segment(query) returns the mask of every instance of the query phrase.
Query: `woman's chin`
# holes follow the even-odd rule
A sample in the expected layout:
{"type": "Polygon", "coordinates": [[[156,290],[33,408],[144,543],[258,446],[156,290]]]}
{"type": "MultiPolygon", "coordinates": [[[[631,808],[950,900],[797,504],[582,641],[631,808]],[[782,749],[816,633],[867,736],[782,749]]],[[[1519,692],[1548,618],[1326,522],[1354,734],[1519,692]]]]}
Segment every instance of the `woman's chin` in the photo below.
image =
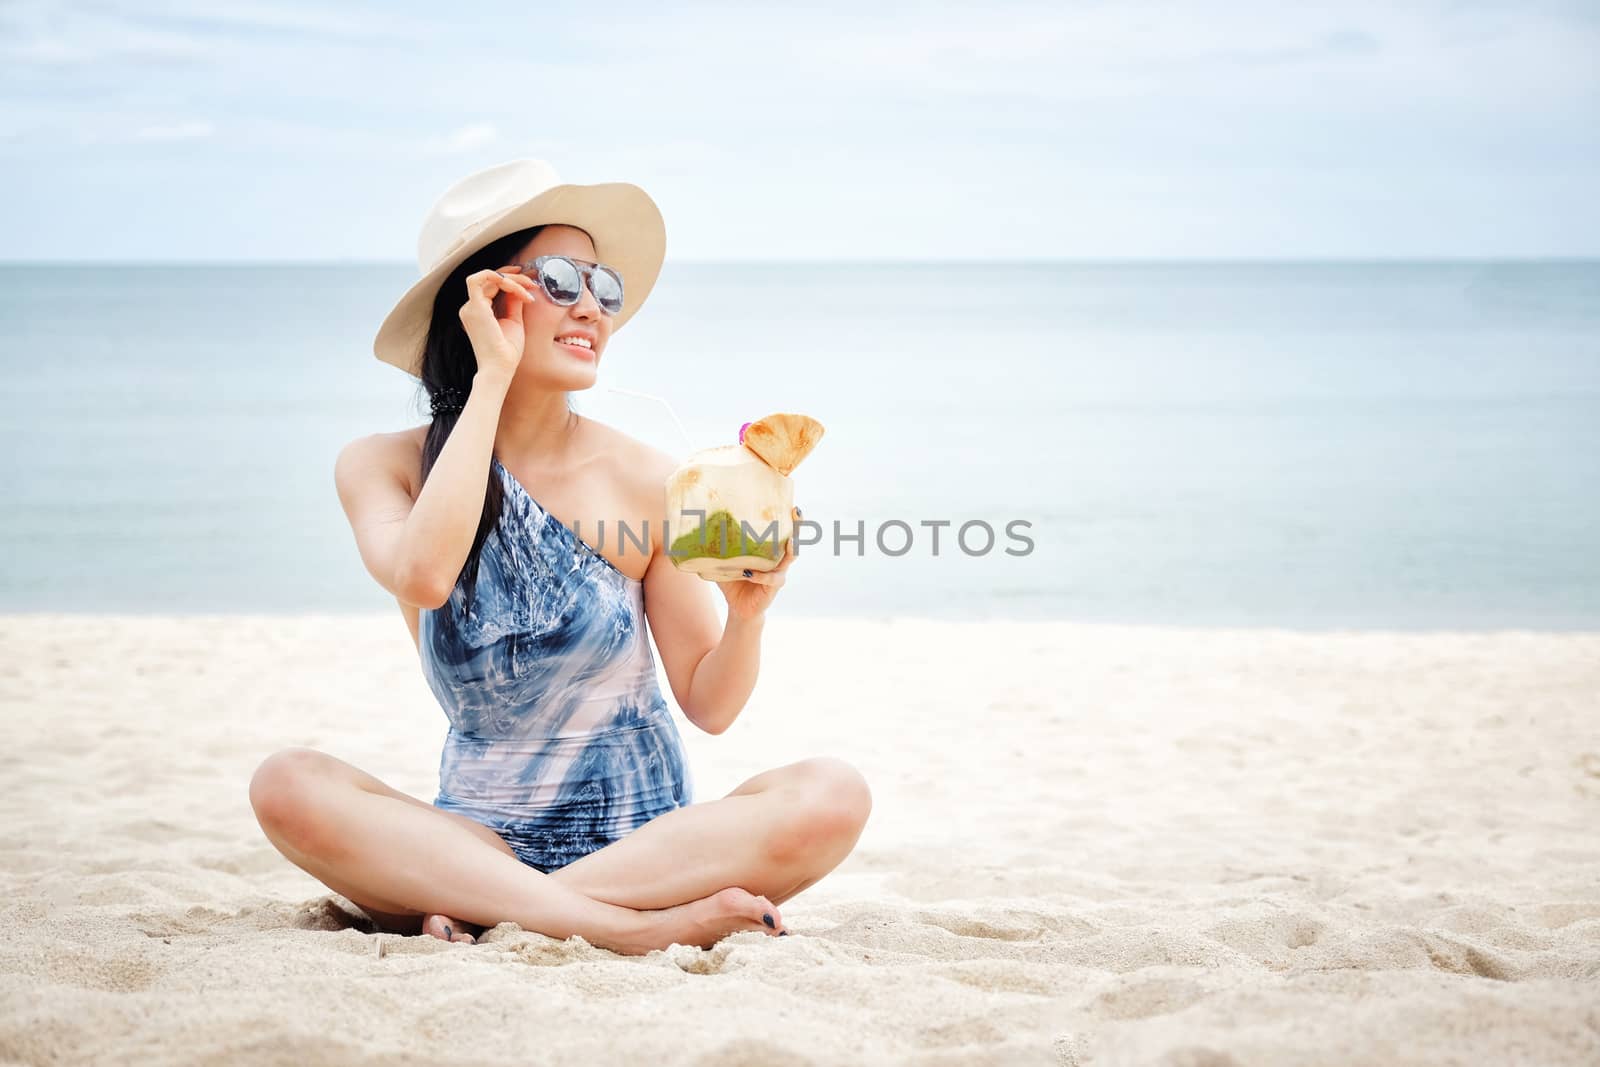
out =
{"type": "Polygon", "coordinates": [[[598,373],[595,363],[583,364],[569,358],[565,364],[536,366],[530,365],[525,361],[519,369],[519,374],[530,386],[553,391],[574,391],[592,388],[597,383],[598,373]]]}
{"type": "Polygon", "coordinates": [[[598,382],[598,368],[592,363],[574,372],[570,370],[567,375],[568,380],[572,383],[567,386],[568,389],[586,389],[591,388],[598,382]]]}

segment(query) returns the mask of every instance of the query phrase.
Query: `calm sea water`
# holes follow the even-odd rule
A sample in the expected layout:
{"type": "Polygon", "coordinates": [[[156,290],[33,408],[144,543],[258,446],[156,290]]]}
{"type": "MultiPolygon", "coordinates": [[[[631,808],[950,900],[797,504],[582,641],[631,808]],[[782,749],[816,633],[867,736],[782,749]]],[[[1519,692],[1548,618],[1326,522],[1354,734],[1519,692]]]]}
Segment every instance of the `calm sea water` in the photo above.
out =
{"type": "MultiPolygon", "coordinates": [[[[1269,265],[852,265],[847,277],[811,264],[668,265],[647,306],[608,349],[610,383],[670,399],[696,447],[733,441],[739,423],[775,410],[805,411],[827,424],[825,441],[796,473],[797,501],[827,536],[802,554],[775,611],[812,615],[1039,617],[1238,626],[1600,629],[1600,263],[1365,264],[1269,265]],[[955,544],[955,529],[975,520],[996,529],[992,550],[968,556],[955,544]],[[1026,522],[1031,553],[1006,555],[1011,521],[1026,522]],[[832,552],[833,524],[866,540],[832,552]],[[928,523],[944,522],[937,556],[928,523]]],[[[371,334],[413,271],[389,265],[67,267],[0,265],[0,342],[4,511],[0,518],[0,611],[392,611],[392,601],[365,572],[333,490],[332,460],[351,437],[423,422],[412,381],[371,356],[371,334]]],[[[591,414],[682,455],[689,446],[659,405],[614,393],[583,398],[591,414]]]]}

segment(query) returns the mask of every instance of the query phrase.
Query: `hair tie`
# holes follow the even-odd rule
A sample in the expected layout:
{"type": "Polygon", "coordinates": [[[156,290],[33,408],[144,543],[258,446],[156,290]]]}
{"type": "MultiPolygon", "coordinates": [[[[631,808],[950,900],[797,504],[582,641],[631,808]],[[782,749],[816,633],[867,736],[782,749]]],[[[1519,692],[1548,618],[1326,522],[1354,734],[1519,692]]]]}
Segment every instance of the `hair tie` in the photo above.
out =
{"type": "Polygon", "coordinates": [[[463,410],[467,399],[466,395],[459,390],[452,387],[444,387],[431,394],[430,403],[431,414],[435,417],[448,413],[458,413],[463,410]]]}

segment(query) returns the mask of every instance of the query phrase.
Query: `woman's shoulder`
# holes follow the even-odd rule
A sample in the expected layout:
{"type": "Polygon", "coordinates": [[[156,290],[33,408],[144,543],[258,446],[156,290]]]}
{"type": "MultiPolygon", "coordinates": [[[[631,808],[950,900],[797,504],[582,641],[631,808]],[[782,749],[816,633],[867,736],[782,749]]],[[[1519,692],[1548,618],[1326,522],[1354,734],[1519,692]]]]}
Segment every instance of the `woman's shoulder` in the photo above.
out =
{"type": "Polygon", "coordinates": [[[393,431],[377,431],[352,440],[341,450],[340,463],[357,463],[366,468],[377,467],[403,482],[414,499],[420,490],[421,457],[428,426],[424,425],[393,431]]]}
{"type": "Polygon", "coordinates": [[[621,483],[631,488],[660,491],[667,477],[678,465],[679,461],[670,454],[607,424],[585,418],[608,461],[607,465],[621,483]]]}
{"type": "Polygon", "coordinates": [[[622,509],[618,514],[628,516],[635,529],[650,530],[652,552],[662,550],[661,535],[666,517],[664,486],[670,474],[679,464],[679,460],[666,452],[606,424],[594,423],[595,432],[607,457],[606,466],[608,477],[619,497],[617,503],[622,509]]]}
{"type": "MultiPolygon", "coordinates": [[[[608,480],[627,500],[634,501],[643,514],[650,515],[660,511],[664,482],[680,462],[678,458],[611,425],[582,416],[593,444],[589,450],[592,457],[600,458],[608,480]]],[[[379,460],[403,479],[411,490],[413,498],[420,492],[421,461],[429,425],[424,424],[399,430],[374,432],[353,442],[347,447],[379,460]]]]}

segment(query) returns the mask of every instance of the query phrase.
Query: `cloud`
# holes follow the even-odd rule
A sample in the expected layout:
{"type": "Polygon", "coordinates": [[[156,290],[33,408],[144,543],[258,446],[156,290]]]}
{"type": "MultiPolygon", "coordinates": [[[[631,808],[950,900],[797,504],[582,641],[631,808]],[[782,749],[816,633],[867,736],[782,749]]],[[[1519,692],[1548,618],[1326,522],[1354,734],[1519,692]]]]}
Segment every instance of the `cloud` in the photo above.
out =
{"type": "MultiPolygon", "coordinates": [[[[832,239],[816,220],[847,220],[862,247],[936,252],[962,219],[1009,211],[989,245],[1010,256],[1019,248],[1251,251],[1271,238],[1262,228],[1274,196],[1299,205],[1312,217],[1271,216],[1296,253],[1383,244],[1385,225],[1416,218],[1410,247],[1426,249],[1429,225],[1441,250],[1494,245],[1514,224],[1447,216],[1449,189],[1478,192],[1499,182],[1501,212],[1534,242],[1558,233],[1555,249],[1593,243],[1595,208],[1574,192],[1600,168],[1596,23],[1575,0],[1478,0],[1395,6],[1376,0],[1285,8],[1279,0],[1079,2],[998,0],[978,22],[959,4],[822,0],[798,8],[695,1],[667,8],[620,0],[616,17],[598,22],[576,9],[465,10],[441,17],[421,0],[314,7],[257,0],[209,7],[198,0],[0,0],[0,183],[27,181],[28,197],[52,195],[76,174],[131,173],[157,201],[203,167],[230,191],[282,197],[286,175],[349,176],[350,187],[385,189],[370,228],[242,229],[230,239],[243,254],[306,242],[305,255],[406,248],[415,208],[467,171],[518,155],[550,159],[569,181],[639,181],[673,217],[675,248],[710,258],[808,253],[832,239]],[[426,25],[425,45],[393,43],[426,25]]],[[[0,243],[20,250],[51,242],[20,207],[0,215],[0,243]]]]}
{"type": "Polygon", "coordinates": [[[422,40],[427,28],[385,9],[381,18],[346,15],[339,11],[278,4],[273,5],[232,2],[228,4],[169,2],[153,9],[151,4],[98,3],[93,9],[131,25],[143,25],[196,36],[226,37],[246,41],[272,36],[364,43],[385,39],[422,40]]]}
{"type": "Polygon", "coordinates": [[[46,70],[94,67],[121,62],[134,65],[205,65],[231,62],[218,48],[225,45],[233,55],[290,43],[308,47],[320,44],[361,46],[381,42],[417,43],[428,39],[426,24],[390,13],[368,18],[292,6],[231,3],[225,6],[180,2],[135,5],[111,2],[79,3],[70,7],[38,0],[14,0],[0,7],[0,58],[9,64],[46,70]]]}
{"type": "Polygon", "coordinates": [[[61,31],[53,29],[22,33],[0,44],[0,59],[7,65],[45,69],[83,68],[121,63],[133,65],[191,65],[208,58],[205,44],[184,34],[100,26],[61,31]]]}
{"type": "Polygon", "coordinates": [[[204,120],[191,120],[172,124],[146,126],[136,131],[133,136],[133,140],[145,142],[166,142],[195,140],[209,138],[215,133],[215,127],[211,122],[204,120]]]}
{"type": "Polygon", "coordinates": [[[1220,62],[1248,66],[1265,66],[1283,64],[1294,64],[1324,60],[1375,55],[1381,50],[1378,39],[1372,34],[1363,30],[1346,28],[1326,32],[1307,42],[1270,48],[1225,50],[1210,53],[1210,58],[1220,62]]]}
{"type": "Polygon", "coordinates": [[[488,145],[499,139],[499,131],[492,123],[480,122],[466,125],[443,137],[432,138],[424,142],[423,151],[429,154],[457,154],[471,151],[488,145]]]}

